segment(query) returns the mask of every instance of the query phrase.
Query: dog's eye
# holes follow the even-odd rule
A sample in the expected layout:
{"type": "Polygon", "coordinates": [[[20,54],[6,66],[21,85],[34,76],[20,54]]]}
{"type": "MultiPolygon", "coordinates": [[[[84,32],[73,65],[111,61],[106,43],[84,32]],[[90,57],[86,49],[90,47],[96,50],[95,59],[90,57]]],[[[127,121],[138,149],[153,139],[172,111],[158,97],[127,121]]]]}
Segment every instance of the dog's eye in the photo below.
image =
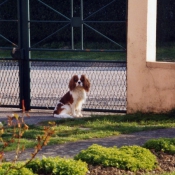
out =
{"type": "Polygon", "coordinates": [[[77,82],[78,80],[78,78],[76,76],[74,79],[74,82],[77,82]]]}

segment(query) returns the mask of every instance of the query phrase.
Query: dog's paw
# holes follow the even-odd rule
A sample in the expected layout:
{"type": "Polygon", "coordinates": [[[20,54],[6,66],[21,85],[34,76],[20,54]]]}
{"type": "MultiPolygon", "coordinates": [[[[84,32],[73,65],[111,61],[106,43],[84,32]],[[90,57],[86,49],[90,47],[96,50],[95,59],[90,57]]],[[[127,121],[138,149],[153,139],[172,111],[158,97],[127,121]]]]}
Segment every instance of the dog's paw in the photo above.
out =
{"type": "Polygon", "coordinates": [[[54,114],[54,117],[59,118],[73,118],[71,115],[67,114],[54,114]]]}
{"type": "Polygon", "coordinates": [[[76,115],[78,114],[72,116],[75,118],[78,118],[83,116],[81,115],[76,115]]]}
{"type": "Polygon", "coordinates": [[[84,116],[80,113],[81,114],[77,114],[76,117],[79,118],[84,116]]]}
{"type": "Polygon", "coordinates": [[[78,117],[83,117],[83,115],[81,114],[79,114],[78,117]]]}

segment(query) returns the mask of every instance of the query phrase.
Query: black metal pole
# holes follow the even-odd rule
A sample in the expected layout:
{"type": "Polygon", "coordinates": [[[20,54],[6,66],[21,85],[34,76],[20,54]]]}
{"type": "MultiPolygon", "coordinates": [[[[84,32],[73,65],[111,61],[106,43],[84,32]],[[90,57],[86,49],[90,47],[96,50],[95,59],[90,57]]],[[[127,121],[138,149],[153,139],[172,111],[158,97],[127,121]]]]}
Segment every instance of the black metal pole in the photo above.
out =
{"type": "Polygon", "coordinates": [[[30,102],[31,102],[30,95],[30,64],[29,60],[30,58],[29,45],[30,47],[29,26],[30,22],[29,15],[29,0],[18,0],[18,13],[19,25],[18,23],[19,31],[19,45],[21,52],[20,71],[20,107],[23,108],[23,103],[25,104],[25,108],[26,110],[30,110],[31,109],[30,102]]]}

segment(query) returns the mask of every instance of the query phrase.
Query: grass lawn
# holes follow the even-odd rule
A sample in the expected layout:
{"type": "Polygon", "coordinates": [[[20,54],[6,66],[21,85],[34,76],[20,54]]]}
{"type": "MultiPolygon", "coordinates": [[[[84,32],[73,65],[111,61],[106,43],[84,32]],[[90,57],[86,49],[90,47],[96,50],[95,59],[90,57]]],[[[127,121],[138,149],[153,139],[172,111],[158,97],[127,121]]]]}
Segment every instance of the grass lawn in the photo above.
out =
{"type": "MultiPolygon", "coordinates": [[[[126,52],[66,52],[60,51],[62,52],[54,51],[32,51],[31,54],[31,58],[34,59],[46,59],[51,60],[49,59],[58,60],[83,60],[81,61],[88,60],[96,60],[100,61],[104,60],[111,61],[126,61],[126,52]]],[[[10,51],[2,51],[1,49],[0,54],[0,59],[3,58],[11,58],[10,51]]]]}
{"type": "MultiPolygon", "coordinates": [[[[88,52],[90,51],[84,52],[79,52],[61,51],[32,51],[31,54],[31,58],[34,59],[42,59],[67,60],[97,60],[102,61],[100,60],[117,61],[126,61],[126,52],[88,52]]],[[[161,61],[174,62],[175,60],[175,42],[157,42],[156,47],[156,59],[157,61],[161,61]]],[[[11,58],[10,51],[11,50],[0,50],[0,59],[3,58],[11,58]]],[[[99,44],[96,43],[93,43],[92,45],[91,43],[91,48],[97,48],[95,47],[99,44]]],[[[52,46],[48,44],[46,48],[52,48],[52,46]]],[[[55,43],[56,45],[57,46],[53,48],[59,48],[58,43],[55,43]]],[[[109,48],[109,46],[107,45],[103,47],[105,48],[109,48]]],[[[121,43],[121,45],[126,45],[122,43],[121,43]]]]}
{"type": "MultiPolygon", "coordinates": [[[[79,140],[82,140],[94,138],[102,138],[112,136],[116,136],[122,134],[127,134],[136,132],[140,131],[153,130],[163,128],[170,128],[175,127],[175,112],[172,112],[168,114],[139,114],[141,113],[130,115],[125,115],[93,116],[88,118],[72,119],[64,119],[56,121],[55,131],[54,135],[50,139],[49,145],[59,144],[63,144],[69,142],[75,142],[79,140]]],[[[25,131],[25,132],[21,140],[23,146],[24,143],[26,148],[33,148],[37,144],[36,140],[37,136],[41,136],[43,133],[43,127],[48,125],[49,120],[48,122],[44,122],[37,125],[29,125],[29,130],[25,131]]],[[[4,141],[12,137],[13,128],[7,128],[2,136],[4,141]]],[[[12,143],[4,151],[16,150],[16,144],[12,143]]],[[[0,146],[2,149],[2,142],[0,146]]]]}
{"type": "MultiPolygon", "coordinates": [[[[46,59],[51,60],[49,59],[58,60],[83,60],[81,61],[88,60],[96,60],[100,61],[104,60],[111,61],[126,61],[126,52],[68,52],[60,51],[62,52],[54,51],[32,51],[31,54],[31,58],[34,59],[46,59]]],[[[175,61],[175,44],[168,44],[170,45],[159,46],[157,47],[156,56],[157,61],[164,61],[171,62],[175,61]]],[[[0,53],[0,59],[5,58],[11,58],[10,52],[9,50],[7,51],[1,50],[0,53]]]]}
{"type": "Polygon", "coordinates": [[[159,46],[156,53],[157,62],[158,61],[173,62],[175,61],[175,44],[169,44],[171,45],[159,46]]]}

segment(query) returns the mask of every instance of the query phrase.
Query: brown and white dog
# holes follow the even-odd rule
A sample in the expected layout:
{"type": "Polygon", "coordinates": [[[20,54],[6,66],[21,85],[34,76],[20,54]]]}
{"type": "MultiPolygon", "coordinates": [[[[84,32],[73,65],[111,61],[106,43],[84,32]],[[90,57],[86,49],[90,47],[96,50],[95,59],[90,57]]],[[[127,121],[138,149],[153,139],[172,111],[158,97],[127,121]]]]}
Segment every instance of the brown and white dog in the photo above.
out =
{"type": "Polygon", "coordinates": [[[89,91],[90,87],[90,82],[86,76],[85,75],[77,76],[79,75],[74,75],[71,79],[69,83],[69,89],[70,89],[60,100],[55,108],[53,113],[54,117],[63,118],[82,117],[82,112],[81,114],[82,106],[85,102],[87,97],[87,92],[89,91]]]}

